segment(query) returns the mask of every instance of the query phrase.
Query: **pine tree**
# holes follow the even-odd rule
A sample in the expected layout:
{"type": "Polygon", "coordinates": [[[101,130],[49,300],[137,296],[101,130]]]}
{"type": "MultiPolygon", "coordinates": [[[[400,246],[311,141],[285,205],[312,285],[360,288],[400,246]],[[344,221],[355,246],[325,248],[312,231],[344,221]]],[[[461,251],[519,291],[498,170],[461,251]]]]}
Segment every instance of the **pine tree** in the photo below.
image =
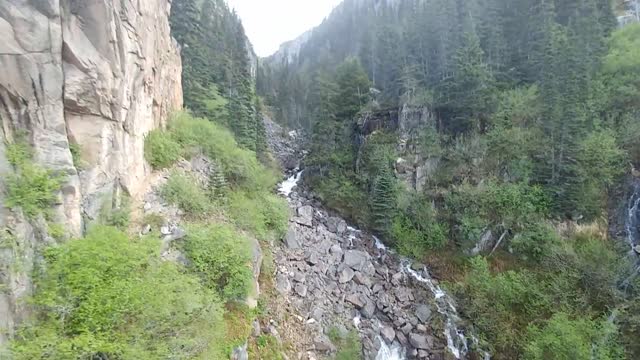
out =
{"type": "Polygon", "coordinates": [[[451,119],[448,125],[449,129],[455,134],[461,133],[475,129],[480,130],[485,120],[492,108],[492,98],[494,90],[494,79],[487,65],[484,61],[484,53],[480,45],[478,37],[472,33],[466,33],[464,44],[457,52],[455,59],[454,75],[442,86],[440,94],[440,103],[447,107],[451,112],[451,119]]]}
{"type": "Polygon", "coordinates": [[[370,209],[372,220],[373,229],[383,235],[387,235],[390,231],[392,222],[396,212],[396,199],[395,180],[388,165],[382,167],[380,174],[376,177],[371,194],[371,198],[370,209]]]}

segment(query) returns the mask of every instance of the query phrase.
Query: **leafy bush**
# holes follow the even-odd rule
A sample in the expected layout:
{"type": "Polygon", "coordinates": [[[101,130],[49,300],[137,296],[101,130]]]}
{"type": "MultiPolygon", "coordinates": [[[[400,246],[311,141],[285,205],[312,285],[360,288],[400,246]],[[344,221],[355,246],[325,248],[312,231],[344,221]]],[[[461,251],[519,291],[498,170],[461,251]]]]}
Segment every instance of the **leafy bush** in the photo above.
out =
{"type": "Polygon", "coordinates": [[[218,161],[224,169],[226,179],[233,185],[241,187],[244,191],[269,191],[277,182],[280,176],[274,171],[263,167],[258,161],[254,152],[240,148],[229,130],[220,125],[204,119],[194,118],[186,112],[176,113],[170,124],[169,131],[174,139],[184,148],[202,152],[209,157],[218,161]]]}
{"type": "Polygon", "coordinates": [[[177,172],[173,172],[168,179],[167,183],[162,186],[160,191],[163,198],[168,202],[177,206],[191,216],[199,216],[207,213],[210,209],[210,200],[206,192],[200,187],[192,176],[177,172]]]}
{"type": "Polygon", "coordinates": [[[262,199],[263,209],[263,213],[266,227],[274,232],[274,235],[278,238],[282,237],[288,231],[289,217],[289,207],[286,201],[281,197],[270,194],[266,194],[262,199]]]}
{"type": "Polygon", "coordinates": [[[50,170],[45,169],[33,163],[32,158],[33,154],[33,150],[25,140],[21,139],[15,143],[7,145],[6,154],[8,161],[14,166],[16,173],[7,175],[5,182],[7,195],[5,205],[10,208],[16,207],[20,207],[28,218],[32,218],[44,213],[46,216],[49,209],[56,204],[58,200],[57,193],[60,189],[64,178],[50,170]]]}
{"type": "Polygon", "coordinates": [[[58,202],[57,192],[60,190],[63,178],[51,171],[29,163],[25,163],[20,166],[17,174],[8,175],[5,180],[7,196],[5,205],[10,208],[19,206],[27,217],[33,218],[40,214],[45,213],[58,202]]]}
{"type": "Polygon", "coordinates": [[[218,292],[227,300],[238,300],[246,297],[253,280],[249,240],[230,226],[223,225],[197,226],[189,226],[187,238],[184,243],[184,249],[191,262],[191,266],[196,274],[200,276],[205,286],[218,292]]]}
{"type": "Polygon", "coordinates": [[[228,214],[240,228],[253,233],[260,238],[266,240],[271,231],[275,237],[280,237],[286,233],[288,226],[289,211],[288,206],[285,200],[273,195],[267,194],[260,194],[246,193],[242,191],[235,191],[229,195],[228,214]]]}
{"type": "Polygon", "coordinates": [[[404,215],[395,218],[392,228],[392,236],[400,253],[406,256],[410,256],[419,259],[423,258],[428,251],[441,248],[445,245],[447,240],[445,232],[441,224],[437,223],[434,219],[428,223],[421,222],[417,227],[409,217],[404,215]]]}
{"type": "Polygon", "coordinates": [[[70,142],[69,144],[69,148],[71,153],[74,166],[78,169],[81,169],[83,166],[82,154],[82,150],[80,145],[76,143],[70,142]]]}
{"type": "Polygon", "coordinates": [[[353,331],[343,334],[336,328],[333,327],[329,329],[328,335],[333,344],[336,346],[337,350],[335,357],[336,360],[350,360],[362,358],[362,346],[360,338],[357,332],[353,331]]]}
{"type": "Polygon", "coordinates": [[[160,169],[169,167],[179,160],[182,154],[182,148],[179,143],[173,140],[171,134],[160,130],[154,130],[148,134],[145,140],[145,159],[151,164],[154,169],[160,169]]]}
{"type": "Polygon", "coordinates": [[[533,274],[525,270],[517,272],[509,271],[495,275],[490,272],[488,262],[483,258],[471,258],[471,268],[463,284],[457,289],[461,304],[461,308],[480,331],[483,338],[491,346],[496,359],[516,359],[521,353],[529,323],[534,319],[544,318],[545,314],[549,311],[552,305],[546,295],[544,286],[535,278],[533,274]]]}
{"type": "Polygon", "coordinates": [[[547,257],[554,249],[561,240],[555,230],[549,226],[543,223],[536,223],[526,227],[521,233],[515,235],[515,236],[511,242],[512,249],[518,254],[536,261],[539,261],[547,257]]]}
{"type": "Polygon", "coordinates": [[[599,323],[585,318],[571,319],[566,313],[556,313],[547,323],[544,327],[533,326],[529,328],[528,335],[529,341],[526,346],[524,360],[547,360],[551,359],[558,360],[621,360],[625,358],[623,351],[615,339],[617,330],[613,324],[603,321],[599,323]]]}
{"type": "Polygon", "coordinates": [[[113,208],[112,197],[109,196],[105,198],[100,211],[100,220],[103,225],[112,226],[122,230],[127,228],[129,226],[131,218],[131,201],[130,197],[126,195],[122,195],[121,197],[119,206],[113,208]]]}
{"type": "Polygon", "coordinates": [[[521,232],[531,224],[541,220],[548,212],[548,199],[540,187],[526,185],[525,183],[513,184],[508,183],[503,184],[490,181],[476,187],[466,184],[455,188],[445,197],[445,206],[457,235],[458,244],[465,249],[472,248],[480,239],[484,231],[492,230],[496,233],[510,233],[517,234],[521,232]]]}
{"type": "Polygon", "coordinates": [[[160,247],[159,241],[145,238],[133,243],[122,233],[112,228],[98,226],[91,229],[86,238],[69,242],[47,252],[47,271],[38,283],[38,290],[33,299],[37,314],[33,321],[22,329],[11,347],[15,360],[48,359],[156,359],[179,358],[223,358],[219,348],[224,331],[221,303],[215,293],[201,286],[197,278],[185,274],[173,263],[161,261],[157,255],[160,247]]]}

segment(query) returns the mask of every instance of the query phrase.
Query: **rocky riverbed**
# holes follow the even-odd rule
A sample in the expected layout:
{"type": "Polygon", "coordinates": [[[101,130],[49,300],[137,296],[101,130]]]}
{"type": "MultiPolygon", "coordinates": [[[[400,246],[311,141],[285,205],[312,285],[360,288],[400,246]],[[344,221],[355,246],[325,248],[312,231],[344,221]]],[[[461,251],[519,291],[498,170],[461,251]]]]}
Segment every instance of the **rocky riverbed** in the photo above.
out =
{"type": "Polygon", "coordinates": [[[344,219],[330,214],[307,194],[293,186],[300,178],[300,174],[291,176],[280,188],[284,195],[288,195],[293,215],[288,232],[281,245],[274,249],[274,259],[277,267],[275,284],[278,292],[291,304],[313,335],[313,344],[307,344],[312,353],[311,357],[328,355],[336,350],[327,335],[331,327],[345,333],[355,329],[361,336],[365,359],[377,360],[390,359],[451,359],[468,357],[467,340],[457,329],[458,318],[453,319],[449,307],[455,311],[452,301],[440,289],[436,280],[432,280],[423,265],[414,265],[390,251],[374,236],[349,226],[344,219]]]}
{"type": "Polygon", "coordinates": [[[415,264],[387,249],[383,242],[372,235],[348,225],[346,221],[328,210],[300,185],[304,172],[297,169],[304,154],[298,133],[291,135],[269,119],[265,119],[270,147],[290,176],[279,187],[280,193],[288,198],[292,215],[288,232],[282,242],[272,248],[276,270],[274,275],[280,310],[279,320],[290,318],[295,320],[277,324],[290,330],[284,340],[297,343],[297,359],[329,358],[336,351],[327,334],[333,329],[342,332],[357,331],[362,341],[364,358],[368,360],[431,359],[490,359],[488,354],[472,351],[477,342],[474,337],[464,334],[465,323],[458,315],[454,302],[439,286],[438,281],[432,278],[424,265],[415,264]]]}

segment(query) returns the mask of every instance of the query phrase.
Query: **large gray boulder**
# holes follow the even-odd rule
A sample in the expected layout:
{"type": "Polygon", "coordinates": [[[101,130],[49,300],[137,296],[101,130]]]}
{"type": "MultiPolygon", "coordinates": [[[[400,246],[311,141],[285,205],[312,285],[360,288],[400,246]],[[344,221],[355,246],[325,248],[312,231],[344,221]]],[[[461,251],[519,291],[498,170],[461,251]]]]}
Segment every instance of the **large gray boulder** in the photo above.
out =
{"type": "Polygon", "coordinates": [[[369,261],[369,256],[366,252],[355,250],[347,250],[344,254],[344,258],[343,260],[345,264],[355,270],[360,271],[364,270],[367,266],[369,261]]]}
{"type": "Polygon", "coordinates": [[[297,217],[294,218],[294,221],[301,225],[309,227],[312,227],[313,223],[313,215],[314,211],[313,207],[307,205],[305,206],[299,207],[297,210],[297,217]]]}
{"type": "Polygon", "coordinates": [[[431,309],[427,306],[423,304],[421,304],[417,306],[415,313],[416,317],[423,323],[427,323],[431,318],[432,312],[431,314],[431,309]]]}
{"type": "Polygon", "coordinates": [[[284,242],[287,248],[292,249],[299,249],[300,245],[298,241],[296,233],[295,228],[291,227],[290,226],[284,238],[284,242]]]}

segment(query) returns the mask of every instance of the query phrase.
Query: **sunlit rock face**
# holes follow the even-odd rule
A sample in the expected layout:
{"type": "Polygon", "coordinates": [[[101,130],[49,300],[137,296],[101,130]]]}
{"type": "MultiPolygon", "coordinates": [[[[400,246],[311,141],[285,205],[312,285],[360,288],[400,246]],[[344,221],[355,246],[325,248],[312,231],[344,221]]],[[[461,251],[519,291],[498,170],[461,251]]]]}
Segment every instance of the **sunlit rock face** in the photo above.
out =
{"type": "MultiPolygon", "coordinates": [[[[150,170],[144,160],[144,137],[150,130],[165,125],[169,113],[182,106],[181,63],[178,47],[170,35],[169,20],[170,0],[123,1],[101,0],[6,0],[0,2],[0,105],[0,176],[12,171],[5,158],[5,142],[12,143],[18,136],[25,136],[34,149],[35,161],[45,167],[64,173],[66,177],[54,215],[55,221],[64,224],[70,236],[80,235],[86,222],[96,216],[104,199],[124,191],[134,196],[144,184],[150,170]],[[71,145],[80,151],[82,171],[74,165],[70,149],[71,145]]],[[[38,257],[38,249],[50,241],[40,223],[28,224],[21,215],[0,207],[0,229],[8,229],[13,236],[21,240],[21,266],[8,267],[17,257],[14,251],[0,250],[1,265],[0,280],[7,290],[0,293],[0,343],[4,343],[16,325],[26,313],[19,299],[30,292],[31,281],[28,275],[38,257]]]]}

